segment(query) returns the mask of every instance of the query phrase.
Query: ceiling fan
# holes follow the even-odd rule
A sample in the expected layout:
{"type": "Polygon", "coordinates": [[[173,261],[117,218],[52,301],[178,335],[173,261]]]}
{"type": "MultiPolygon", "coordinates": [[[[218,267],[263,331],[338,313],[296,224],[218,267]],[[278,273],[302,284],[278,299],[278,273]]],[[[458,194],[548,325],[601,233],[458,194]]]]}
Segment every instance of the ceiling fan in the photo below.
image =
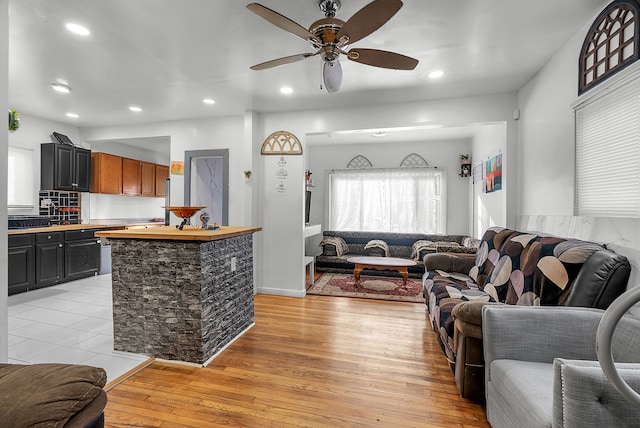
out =
{"type": "Polygon", "coordinates": [[[323,81],[328,92],[335,92],[339,90],[342,80],[342,69],[338,58],[342,54],[352,61],[371,66],[401,70],[412,70],[418,65],[418,60],[398,53],[375,49],[365,49],[361,48],[349,49],[349,45],[366,37],[378,29],[397,13],[403,4],[401,0],[375,0],[365,6],[357,12],[346,22],[334,17],[342,5],[340,0],[319,0],[319,7],[326,17],[313,23],[308,30],[286,17],[266,7],[256,3],[247,4],[248,9],[269,22],[288,32],[308,41],[315,52],[297,54],[269,61],[252,66],[252,70],[262,70],[299,61],[319,54],[323,61],[323,81]]]}

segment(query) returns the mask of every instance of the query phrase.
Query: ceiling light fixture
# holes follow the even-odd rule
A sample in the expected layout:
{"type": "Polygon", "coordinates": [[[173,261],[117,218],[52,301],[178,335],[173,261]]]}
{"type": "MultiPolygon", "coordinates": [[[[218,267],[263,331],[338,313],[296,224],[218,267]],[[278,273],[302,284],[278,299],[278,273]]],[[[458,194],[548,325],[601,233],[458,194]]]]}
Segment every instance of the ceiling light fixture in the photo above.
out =
{"type": "Polygon", "coordinates": [[[90,35],[90,31],[85,27],[81,25],[73,23],[67,23],[65,26],[68,30],[75,34],[83,36],[87,36],[90,35]]]}
{"type": "Polygon", "coordinates": [[[428,77],[432,79],[437,79],[443,77],[444,73],[442,70],[434,70],[428,74],[428,77]]]}
{"type": "Polygon", "coordinates": [[[68,85],[54,82],[55,83],[51,83],[51,87],[55,90],[62,93],[68,93],[72,90],[71,89],[68,85]]]}
{"type": "Polygon", "coordinates": [[[381,130],[376,132],[375,132],[371,134],[372,136],[373,137],[378,138],[382,138],[386,136],[387,136],[387,132],[381,130]]]}
{"type": "Polygon", "coordinates": [[[209,104],[211,105],[216,103],[214,99],[208,98],[204,98],[202,103],[209,104]]]}
{"type": "Polygon", "coordinates": [[[282,94],[291,94],[293,93],[293,89],[290,87],[283,87],[279,89],[282,94]]]}
{"type": "Polygon", "coordinates": [[[66,116],[72,118],[78,118],[79,116],[79,115],[74,113],[68,112],[70,113],[66,113],[66,116]]]}
{"type": "Polygon", "coordinates": [[[129,109],[131,111],[136,112],[140,112],[143,110],[139,107],[137,106],[130,106],[129,109]]]}

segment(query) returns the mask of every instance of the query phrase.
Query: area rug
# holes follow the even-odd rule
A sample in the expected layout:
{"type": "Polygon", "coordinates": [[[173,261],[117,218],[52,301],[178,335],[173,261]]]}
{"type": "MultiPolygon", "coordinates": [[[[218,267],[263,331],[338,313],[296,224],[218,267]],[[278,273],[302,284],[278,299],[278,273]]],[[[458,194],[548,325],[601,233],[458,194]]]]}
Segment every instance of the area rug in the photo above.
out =
{"type": "Polygon", "coordinates": [[[405,287],[401,278],[361,275],[359,283],[356,286],[354,276],[350,274],[327,273],[323,273],[313,286],[307,289],[307,294],[333,296],[362,298],[424,303],[424,299],[422,295],[422,285],[420,281],[409,278],[405,287]]]}

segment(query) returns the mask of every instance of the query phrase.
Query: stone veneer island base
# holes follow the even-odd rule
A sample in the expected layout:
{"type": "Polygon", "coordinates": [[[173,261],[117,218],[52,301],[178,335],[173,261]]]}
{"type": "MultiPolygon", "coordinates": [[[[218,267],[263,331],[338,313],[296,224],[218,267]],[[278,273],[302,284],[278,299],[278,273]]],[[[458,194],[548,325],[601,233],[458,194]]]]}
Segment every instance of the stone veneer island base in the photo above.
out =
{"type": "Polygon", "coordinates": [[[246,227],[226,227],[213,231],[186,228],[181,231],[169,226],[154,228],[98,232],[96,236],[108,238],[111,246],[113,296],[114,350],[145,354],[157,358],[203,364],[254,324],[252,234],[262,229],[246,227]]]}

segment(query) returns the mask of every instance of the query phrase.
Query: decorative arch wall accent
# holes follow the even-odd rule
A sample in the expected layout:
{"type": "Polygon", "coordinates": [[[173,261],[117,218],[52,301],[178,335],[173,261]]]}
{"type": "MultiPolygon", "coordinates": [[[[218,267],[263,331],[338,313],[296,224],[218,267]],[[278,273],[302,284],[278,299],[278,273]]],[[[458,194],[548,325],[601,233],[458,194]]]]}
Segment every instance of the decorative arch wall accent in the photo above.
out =
{"type": "Polygon", "coordinates": [[[295,135],[286,131],[277,131],[268,136],[263,143],[261,150],[261,155],[302,155],[302,145],[295,135]]]}
{"type": "Polygon", "coordinates": [[[428,166],[428,164],[426,160],[421,156],[415,153],[413,153],[409,155],[401,162],[400,167],[424,167],[428,166]]]}
{"type": "Polygon", "coordinates": [[[365,157],[361,155],[357,155],[348,163],[347,168],[350,169],[356,169],[371,168],[373,167],[370,161],[365,157]]]}
{"type": "Polygon", "coordinates": [[[640,4],[635,0],[615,0],[605,8],[595,20],[585,38],[581,51],[579,61],[579,93],[580,95],[639,59],[640,53],[640,23],[639,19],[640,11],[640,4]]]}

